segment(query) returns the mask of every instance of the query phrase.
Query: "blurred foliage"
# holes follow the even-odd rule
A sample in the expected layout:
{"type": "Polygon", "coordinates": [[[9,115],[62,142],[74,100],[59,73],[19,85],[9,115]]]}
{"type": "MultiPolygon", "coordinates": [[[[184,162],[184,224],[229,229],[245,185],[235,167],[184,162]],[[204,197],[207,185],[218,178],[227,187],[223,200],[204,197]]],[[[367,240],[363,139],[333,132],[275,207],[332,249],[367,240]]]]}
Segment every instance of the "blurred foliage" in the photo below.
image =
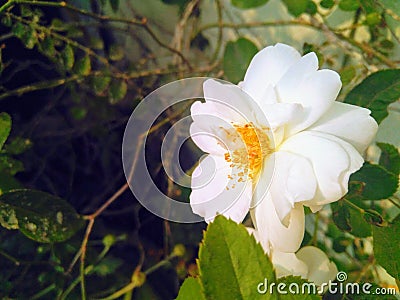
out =
{"type": "MultiPolygon", "coordinates": [[[[264,276],[271,266],[255,265],[248,255],[262,256],[261,248],[246,236],[243,229],[222,219],[210,227],[204,238],[210,245],[203,244],[198,264],[196,260],[204,224],[177,224],[164,221],[143,209],[130,192],[125,182],[121,160],[121,147],[124,127],[131,113],[140,100],[162,84],[188,76],[209,76],[222,78],[236,83],[242,79],[252,56],[263,46],[276,42],[297,43],[303,53],[316,52],[321,65],[334,69],[342,75],[343,89],[339,99],[369,108],[379,123],[386,118],[391,104],[399,100],[400,5],[397,1],[385,0],[223,0],[85,1],[10,1],[1,1],[0,10],[0,241],[0,297],[22,299],[76,299],[80,298],[169,299],[208,299],[225,290],[233,294],[243,287],[231,287],[232,282],[223,269],[214,268],[216,261],[225,261],[227,248],[236,246],[219,245],[221,236],[226,236],[227,242],[240,236],[246,249],[238,249],[236,254],[264,276]],[[226,279],[225,285],[213,286],[213,281],[204,291],[198,286],[211,278],[226,279]],[[198,265],[204,272],[202,276],[186,280],[178,297],[179,287],[186,277],[198,275],[198,265]],[[287,36],[281,30],[290,28],[296,30],[287,36]]],[[[347,272],[351,280],[385,284],[376,271],[379,263],[399,281],[398,273],[388,260],[398,256],[399,244],[398,219],[400,200],[397,194],[400,158],[397,147],[380,143],[380,162],[366,164],[351,177],[348,195],[331,206],[332,215],[306,216],[314,222],[314,231],[307,230],[303,244],[313,244],[326,251],[340,269],[347,272]],[[373,235],[375,255],[370,249],[373,235]]],[[[188,201],[189,189],[169,184],[165,171],[160,167],[159,146],[165,133],[177,119],[172,108],[160,117],[161,126],[150,135],[147,142],[152,146],[150,172],[162,191],[180,201],[188,201]]],[[[182,164],[189,173],[200,155],[189,141],[183,148],[182,164]]],[[[347,299],[360,299],[347,294],[347,299]]],[[[250,280],[260,280],[251,274],[250,280]]]]}

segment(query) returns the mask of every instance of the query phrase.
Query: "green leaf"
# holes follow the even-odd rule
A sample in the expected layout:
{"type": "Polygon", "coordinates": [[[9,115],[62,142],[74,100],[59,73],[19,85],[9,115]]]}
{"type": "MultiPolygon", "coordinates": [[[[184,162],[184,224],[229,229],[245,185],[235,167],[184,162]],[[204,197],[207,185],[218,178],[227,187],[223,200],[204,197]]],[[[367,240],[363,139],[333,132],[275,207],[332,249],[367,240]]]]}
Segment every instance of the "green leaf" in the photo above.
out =
{"type": "Polygon", "coordinates": [[[38,242],[49,243],[65,241],[77,232],[83,224],[82,220],[71,205],[63,199],[40,191],[30,190],[17,190],[5,193],[0,196],[0,221],[1,225],[7,228],[19,229],[26,236],[38,242]]]}
{"type": "Polygon", "coordinates": [[[339,72],[340,76],[343,86],[345,86],[349,84],[354,78],[356,75],[356,69],[353,67],[355,66],[349,66],[344,68],[339,72]]]}
{"type": "Polygon", "coordinates": [[[14,24],[12,28],[12,33],[18,38],[22,39],[23,36],[26,30],[26,26],[19,22],[18,22],[14,24]]]}
{"type": "Polygon", "coordinates": [[[323,0],[320,2],[320,6],[324,8],[329,9],[333,7],[335,3],[335,1],[333,0],[323,0]]]}
{"type": "Polygon", "coordinates": [[[8,144],[4,146],[4,149],[7,154],[16,155],[22,154],[32,147],[33,144],[31,140],[29,139],[24,138],[20,137],[17,137],[8,142],[8,144]]]}
{"type": "Polygon", "coordinates": [[[30,26],[27,26],[21,38],[22,42],[24,43],[25,47],[29,49],[33,49],[37,43],[38,42],[36,30],[30,26]]]}
{"type": "Polygon", "coordinates": [[[400,217],[397,217],[393,222],[393,223],[386,227],[373,227],[373,245],[375,257],[378,263],[379,264],[386,269],[387,272],[396,279],[400,281],[400,253],[399,249],[400,241],[400,217]]]}
{"type": "Polygon", "coordinates": [[[311,0],[309,0],[307,6],[306,10],[305,12],[311,15],[315,15],[317,13],[318,9],[316,4],[311,0]]]}
{"type": "Polygon", "coordinates": [[[241,9],[247,9],[257,7],[265,4],[270,0],[231,0],[232,5],[233,5],[241,9]]]}
{"type": "Polygon", "coordinates": [[[91,81],[93,89],[96,95],[100,95],[104,93],[104,92],[108,87],[111,81],[111,77],[109,76],[96,76],[92,77],[91,81]]]}
{"type": "Polygon", "coordinates": [[[378,5],[376,0],[363,0],[359,2],[363,10],[367,16],[367,19],[369,14],[375,13],[379,15],[381,14],[382,10],[380,6],[378,5]]]}
{"type": "Polygon", "coordinates": [[[391,196],[395,193],[398,187],[398,176],[388,172],[382,166],[370,164],[366,162],[360,170],[350,176],[350,182],[355,182],[362,183],[362,187],[360,195],[364,200],[377,200],[386,199],[391,196]]]}
{"type": "Polygon", "coordinates": [[[3,15],[1,19],[1,23],[7,27],[10,27],[12,24],[12,20],[10,16],[8,15],[3,15]]]}
{"type": "Polygon", "coordinates": [[[113,12],[117,12],[119,8],[120,1],[118,0],[110,0],[110,4],[113,11],[113,12]]]}
{"type": "Polygon", "coordinates": [[[395,44],[391,41],[387,39],[383,39],[385,40],[380,41],[379,45],[383,48],[390,50],[392,50],[394,48],[395,44]]]}
{"type": "Polygon", "coordinates": [[[351,231],[352,229],[351,225],[350,224],[350,212],[348,208],[344,203],[344,201],[336,201],[338,202],[333,202],[331,203],[332,215],[333,220],[336,226],[340,229],[346,231],[351,231]]]}
{"type": "Polygon", "coordinates": [[[245,227],[221,216],[217,216],[213,222],[209,224],[199,251],[199,270],[206,299],[271,299],[273,295],[260,295],[257,291],[257,285],[265,279],[266,277],[270,283],[275,281],[275,276],[272,264],[264,252],[260,244],[255,241],[254,237],[250,236],[245,227]]]}
{"type": "Polygon", "coordinates": [[[206,300],[206,299],[202,290],[201,282],[200,282],[199,278],[188,277],[190,278],[186,278],[181,287],[178,296],[175,300],[185,300],[189,299],[194,300],[206,300]]]}
{"type": "Polygon", "coordinates": [[[376,12],[372,12],[367,15],[365,21],[367,25],[371,26],[375,26],[381,23],[381,16],[380,14],[376,12]]]}
{"type": "Polygon", "coordinates": [[[372,74],[365,79],[350,92],[348,94],[345,99],[345,102],[356,105],[368,108],[372,111],[372,115],[379,124],[388,114],[387,107],[392,103],[396,101],[400,98],[400,69],[392,69],[390,70],[383,70],[372,74]]]}
{"type": "Polygon", "coordinates": [[[114,44],[110,46],[109,51],[109,56],[110,60],[114,61],[118,61],[122,59],[123,59],[124,55],[124,51],[122,47],[118,45],[114,44]]]}
{"type": "Polygon", "coordinates": [[[20,10],[21,16],[26,17],[32,16],[33,13],[30,7],[30,6],[25,5],[21,5],[20,8],[20,10]]]}
{"type": "Polygon", "coordinates": [[[232,82],[236,83],[243,79],[246,71],[249,65],[251,60],[258,50],[254,43],[249,40],[245,38],[240,38],[234,42],[228,42],[225,49],[223,63],[223,67],[224,73],[227,79],[232,82]]]}
{"type": "Polygon", "coordinates": [[[291,14],[296,17],[300,16],[302,13],[306,12],[309,2],[308,0],[282,0],[283,2],[286,6],[290,14],[291,14]]]}
{"type": "Polygon", "coordinates": [[[399,175],[400,171],[400,154],[397,148],[394,146],[390,144],[384,143],[377,143],[378,146],[381,150],[381,155],[379,160],[379,164],[389,171],[396,175],[399,175]]]}
{"type": "Polygon", "coordinates": [[[339,8],[344,11],[353,11],[357,10],[360,6],[358,1],[356,0],[341,0],[339,3],[339,8]]]}
{"type": "Polygon", "coordinates": [[[121,80],[114,80],[111,84],[109,90],[109,101],[111,104],[115,104],[117,103],[124,98],[127,92],[127,84],[125,81],[121,80]]]}
{"type": "Polygon", "coordinates": [[[4,171],[11,175],[15,175],[15,174],[24,170],[23,164],[22,162],[11,157],[7,155],[0,155],[0,171],[4,171]]]}
{"type": "Polygon", "coordinates": [[[104,43],[103,39],[100,38],[95,36],[91,36],[93,37],[90,37],[90,42],[89,42],[91,46],[91,48],[98,50],[100,50],[104,49],[104,43]]]}
{"type": "Polygon", "coordinates": [[[93,272],[98,275],[102,277],[112,274],[123,264],[123,260],[120,259],[112,256],[107,256],[98,264],[93,268],[93,272]]]}
{"type": "Polygon", "coordinates": [[[54,44],[54,42],[52,38],[48,36],[46,36],[42,43],[40,45],[41,51],[46,55],[50,57],[52,57],[55,55],[56,51],[54,44]]]}
{"type": "Polygon", "coordinates": [[[282,293],[279,294],[279,300],[311,300],[322,299],[317,296],[318,289],[316,286],[315,291],[312,285],[307,285],[308,281],[303,279],[299,276],[287,276],[278,279],[276,286],[281,285],[283,290],[288,294],[282,293]],[[306,293],[302,293],[302,289],[303,285],[306,293]],[[295,290],[295,293],[290,292],[295,290]],[[298,290],[295,289],[298,287],[298,290]]]}
{"type": "Polygon", "coordinates": [[[1,113],[0,114],[0,150],[1,150],[10,133],[11,129],[12,122],[11,118],[7,113],[3,112],[1,113]]]}
{"type": "Polygon", "coordinates": [[[356,211],[355,209],[349,208],[350,217],[349,220],[351,228],[349,232],[353,235],[357,237],[363,238],[368,237],[372,235],[371,228],[370,224],[366,221],[365,217],[365,213],[363,216],[360,211],[356,211]]]}
{"type": "Polygon", "coordinates": [[[115,236],[111,234],[107,234],[107,235],[103,237],[102,242],[105,248],[108,249],[109,249],[115,244],[116,240],[115,236]]]}
{"type": "Polygon", "coordinates": [[[74,106],[70,108],[70,112],[74,119],[77,120],[81,120],[85,118],[87,114],[87,110],[86,107],[76,106],[74,106]]]}
{"type": "Polygon", "coordinates": [[[90,74],[91,68],[91,64],[90,57],[87,55],[76,61],[74,68],[75,72],[80,75],[86,76],[90,74]]]}
{"type": "Polygon", "coordinates": [[[72,69],[73,66],[75,61],[74,52],[72,48],[69,44],[66,44],[61,54],[62,56],[63,63],[66,69],[68,70],[72,69]]]}
{"type": "Polygon", "coordinates": [[[9,174],[5,172],[0,172],[0,195],[11,190],[18,189],[22,188],[21,184],[12,176],[9,174]]]}
{"type": "Polygon", "coordinates": [[[379,213],[374,210],[370,209],[366,209],[364,214],[364,218],[366,221],[367,222],[372,225],[382,227],[387,226],[387,223],[379,213]]]}

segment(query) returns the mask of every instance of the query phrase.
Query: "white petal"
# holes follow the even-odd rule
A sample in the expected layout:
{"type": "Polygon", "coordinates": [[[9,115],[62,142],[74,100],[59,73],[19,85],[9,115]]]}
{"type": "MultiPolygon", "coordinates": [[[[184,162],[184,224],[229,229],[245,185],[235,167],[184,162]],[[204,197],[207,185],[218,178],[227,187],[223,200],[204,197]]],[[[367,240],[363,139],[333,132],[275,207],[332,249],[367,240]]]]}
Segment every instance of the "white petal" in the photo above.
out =
{"type": "Polygon", "coordinates": [[[303,107],[303,111],[299,118],[289,124],[289,136],[308,127],[317,121],[333,104],[341,88],[341,83],[339,75],[335,72],[330,70],[321,70],[306,74],[300,84],[294,84],[295,80],[290,79],[290,83],[295,85],[291,86],[282,82],[278,88],[279,101],[285,103],[300,103],[303,107]]]}
{"type": "Polygon", "coordinates": [[[208,122],[202,122],[199,117],[196,122],[193,122],[190,127],[190,137],[199,148],[204,152],[209,153],[215,155],[224,155],[227,151],[226,146],[224,148],[223,133],[219,127],[226,124],[213,123],[214,118],[207,117],[208,122]]]}
{"type": "Polygon", "coordinates": [[[301,58],[300,54],[293,48],[287,45],[277,43],[275,46],[267,47],[258,52],[253,58],[245,75],[244,81],[241,85],[244,90],[248,93],[259,103],[265,102],[273,99],[264,97],[267,95],[266,88],[270,85],[275,86],[276,84],[289,68],[293,64],[301,58]]]}
{"type": "Polygon", "coordinates": [[[336,276],[338,271],[336,266],[332,261],[331,263],[325,253],[318,248],[311,246],[307,246],[300,249],[296,254],[297,258],[301,260],[308,266],[308,270],[307,279],[313,282],[320,287],[324,283],[326,283],[330,280],[334,280],[336,276]]]}
{"type": "Polygon", "coordinates": [[[360,153],[363,153],[374,137],[378,129],[378,126],[376,122],[370,115],[370,110],[360,107],[348,104],[338,102],[334,102],[331,108],[315,123],[307,130],[309,130],[327,133],[331,134],[343,139],[354,146],[360,153]]]}
{"type": "MultiPolygon", "coordinates": [[[[213,79],[208,79],[203,84],[204,97],[206,101],[203,105],[208,105],[207,109],[202,109],[201,113],[220,117],[228,122],[245,123],[252,121],[254,121],[254,113],[257,109],[256,104],[252,98],[239,87],[235,85],[227,83],[222,83],[213,79]]],[[[192,116],[199,113],[193,112],[193,104],[192,107],[192,116]]]]}
{"type": "Polygon", "coordinates": [[[277,214],[284,225],[288,227],[289,221],[289,215],[296,202],[300,202],[313,199],[316,191],[317,183],[311,163],[305,158],[299,155],[283,151],[274,152],[275,160],[275,167],[270,190],[271,195],[277,214]]]}
{"type": "Polygon", "coordinates": [[[309,76],[314,74],[318,69],[318,59],[315,53],[311,52],[304,56],[294,64],[286,71],[284,75],[277,84],[276,88],[279,94],[280,100],[284,102],[289,101],[294,101],[299,98],[298,94],[295,92],[301,89],[301,86],[304,82],[309,76]]]}
{"type": "Polygon", "coordinates": [[[239,170],[232,169],[222,156],[207,155],[200,163],[194,171],[192,175],[190,202],[193,212],[205,218],[207,222],[212,221],[217,214],[221,214],[237,222],[241,222],[248,213],[252,196],[252,184],[250,180],[244,180],[242,183],[230,178],[231,174],[236,174],[239,170]]]}
{"type": "MultiPolygon", "coordinates": [[[[363,158],[360,154],[352,145],[345,141],[335,136],[318,132],[313,132],[313,135],[330,140],[340,145],[346,152],[349,158],[350,162],[349,167],[344,171],[342,173],[339,179],[341,186],[343,195],[347,194],[348,190],[348,184],[350,175],[352,174],[361,168],[364,162],[363,158]]],[[[325,199],[319,200],[315,199],[318,205],[326,204],[332,202],[325,199]]],[[[313,213],[316,208],[312,208],[313,213]]]]}
{"type": "Polygon", "coordinates": [[[281,222],[277,214],[270,194],[268,192],[260,203],[253,209],[252,214],[253,222],[259,234],[260,241],[264,249],[272,248],[278,251],[287,252],[294,252],[298,250],[303,239],[305,227],[305,219],[303,206],[298,204],[292,209],[289,218],[290,222],[288,227],[285,227],[281,222]]]}
{"type": "Polygon", "coordinates": [[[303,278],[307,278],[308,271],[308,267],[303,261],[298,259],[295,253],[288,253],[277,251],[272,251],[272,262],[275,268],[276,272],[278,278],[291,275],[296,276],[300,276],[303,278]]]}
{"type": "Polygon", "coordinates": [[[264,103],[259,105],[266,117],[271,128],[275,129],[289,122],[292,122],[298,118],[298,116],[302,114],[303,108],[300,104],[294,103],[276,103],[274,104],[264,103]]]}
{"type": "MultiPolygon", "coordinates": [[[[317,195],[318,201],[313,201],[312,205],[336,201],[342,197],[346,188],[343,184],[347,185],[347,182],[343,183],[344,173],[352,167],[352,161],[347,152],[340,143],[327,138],[321,134],[317,134],[309,131],[304,131],[293,136],[287,140],[282,144],[280,149],[283,150],[299,154],[307,158],[311,161],[318,184],[318,192],[321,195],[317,195]]],[[[359,161],[359,156],[355,160],[359,161]]],[[[354,152],[358,153],[355,149],[354,152]]]]}

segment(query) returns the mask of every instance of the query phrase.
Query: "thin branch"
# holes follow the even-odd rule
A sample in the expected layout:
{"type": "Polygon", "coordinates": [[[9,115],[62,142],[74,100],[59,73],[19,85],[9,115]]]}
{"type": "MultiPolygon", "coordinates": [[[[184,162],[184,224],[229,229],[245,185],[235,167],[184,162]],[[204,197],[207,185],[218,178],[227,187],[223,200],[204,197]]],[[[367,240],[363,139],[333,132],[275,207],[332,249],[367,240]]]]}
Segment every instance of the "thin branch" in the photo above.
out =
{"type": "Polygon", "coordinates": [[[79,75],[75,74],[70,76],[71,77],[57,79],[48,81],[35,83],[25,86],[14,89],[15,90],[6,91],[0,94],[0,100],[13,96],[20,96],[26,93],[36,91],[57,87],[73,81],[79,81],[87,77],[110,76],[114,78],[122,79],[127,80],[131,79],[135,79],[152,76],[159,75],[175,74],[176,73],[183,72],[186,74],[190,73],[193,71],[200,73],[208,72],[215,68],[217,64],[212,65],[198,68],[198,69],[190,71],[188,68],[175,69],[165,68],[126,73],[118,73],[104,74],[104,72],[98,71],[92,72],[87,75],[79,75]]]}
{"type": "Polygon", "coordinates": [[[142,26],[146,31],[153,39],[158,45],[169,50],[170,51],[178,55],[182,60],[188,67],[191,71],[193,69],[190,63],[182,53],[174,48],[171,47],[167,44],[161,41],[156,35],[152,29],[148,26],[147,19],[144,19],[142,26]]]}
{"type": "Polygon", "coordinates": [[[358,48],[360,50],[365,52],[369,55],[373,56],[383,63],[392,68],[396,68],[397,64],[389,59],[384,55],[374,49],[368,45],[347,37],[342,34],[337,32],[333,29],[313,18],[311,23],[305,19],[301,19],[289,20],[290,21],[283,20],[264,22],[257,22],[234,24],[236,23],[224,23],[220,24],[216,23],[208,24],[200,28],[196,33],[197,34],[202,31],[217,27],[232,28],[232,29],[249,28],[261,27],[274,26],[272,27],[281,26],[302,26],[315,29],[321,31],[329,36],[335,37],[336,40],[343,41],[347,42],[350,46],[358,48]]]}
{"type": "Polygon", "coordinates": [[[82,77],[78,75],[72,75],[71,77],[65,78],[41,82],[25,86],[13,90],[7,91],[5,92],[0,94],[0,100],[4,99],[11,96],[20,96],[26,93],[45,89],[48,89],[60,86],[70,82],[79,80],[82,77]]]}
{"type": "Polygon", "coordinates": [[[387,199],[394,205],[398,208],[400,209],[400,204],[398,202],[391,198],[387,199]]]}
{"type": "Polygon", "coordinates": [[[85,235],[81,245],[81,254],[80,273],[81,293],[81,298],[84,300],[86,299],[86,295],[85,276],[85,262],[87,245],[94,223],[95,219],[90,219],[86,229],[85,235]]]}
{"type": "Polygon", "coordinates": [[[113,17],[102,15],[97,14],[86,10],[80,9],[74,6],[68,4],[64,1],[58,2],[38,1],[34,1],[10,0],[0,8],[0,14],[15,4],[25,4],[41,6],[47,6],[54,7],[65,8],[80,14],[99,20],[105,22],[115,22],[124,23],[128,24],[142,27],[153,39],[158,45],[178,55],[185,63],[190,69],[192,68],[190,63],[183,54],[179,51],[171,47],[167,44],[161,41],[152,29],[148,26],[148,22],[147,18],[143,18],[139,20],[134,18],[125,18],[113,17]]]}
{"type": "Polygon", "coordinates": [[[57,33],[50,28],[43,26],[33,22],[31,22],[21,17],[12,14],[8,14],[10,17],[16,20],[29,26],[31,26],[54,37],[55,38],[83,51],[89,55],[95,58],[99,61],[105,65],[109,67],[113,67],[109,64],[109,61],[104,57],[98,54],[90,48],[83,45],[74,40],[67,37],[61,34],[57,33]]]}
{"type": "Polygon", "coordinates": [[[205,25],[199,28],[197,32],[193,35],[196,35],[201,32],[207,30],[214,28],[228,28],[235,29],[250,28],[263,27],[274,26],[272,27],[279,26],[293,26],[298,25],[312,28],[316,28],[311,23],[303,19],[297,19],[293,20],[284,20],[270,21],[260,22],[262,21],[243,23],[226,23],[222,22],[212,23],[205,25]]]}
{"type": "Polygon", "coordinates": [[[215,50],[213,55],[211,61],[214,62],[216,61],[221,48],[223,36],[223,26],[222,5],[220,1],[221,0],[216,0],[215,3],[217,8],[218,22],[218,36],[215,50]]]}

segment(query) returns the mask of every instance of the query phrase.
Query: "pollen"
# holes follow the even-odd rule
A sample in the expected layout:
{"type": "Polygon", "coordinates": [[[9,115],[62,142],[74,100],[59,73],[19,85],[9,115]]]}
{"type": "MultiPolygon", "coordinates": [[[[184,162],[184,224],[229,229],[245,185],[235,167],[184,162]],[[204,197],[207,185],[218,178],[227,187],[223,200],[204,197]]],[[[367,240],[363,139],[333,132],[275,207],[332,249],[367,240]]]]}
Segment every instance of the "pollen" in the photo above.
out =
{"type": "MultiPolygon", "coordinates": [[[[237,166],[241,171],[236,174],[238,182],[243,182],[247,173],[250,179],[254,179],[259,174],[265,157],[272,153],[272,149],[269,138],[267,134],[268,128],[257,128],[252,122],[244,124],[233,124],[233,129],[229,131],[226,131],[227,137],[231,139],[234,143],[237,143],[237,138],[241,138],[243,146],[234,150],[234,151],[225,153],[225,160],[230,163],[231,167],[237,166]]],[[[232,177],[230,174],[229,176],[230,180],[232,177]]]]}

